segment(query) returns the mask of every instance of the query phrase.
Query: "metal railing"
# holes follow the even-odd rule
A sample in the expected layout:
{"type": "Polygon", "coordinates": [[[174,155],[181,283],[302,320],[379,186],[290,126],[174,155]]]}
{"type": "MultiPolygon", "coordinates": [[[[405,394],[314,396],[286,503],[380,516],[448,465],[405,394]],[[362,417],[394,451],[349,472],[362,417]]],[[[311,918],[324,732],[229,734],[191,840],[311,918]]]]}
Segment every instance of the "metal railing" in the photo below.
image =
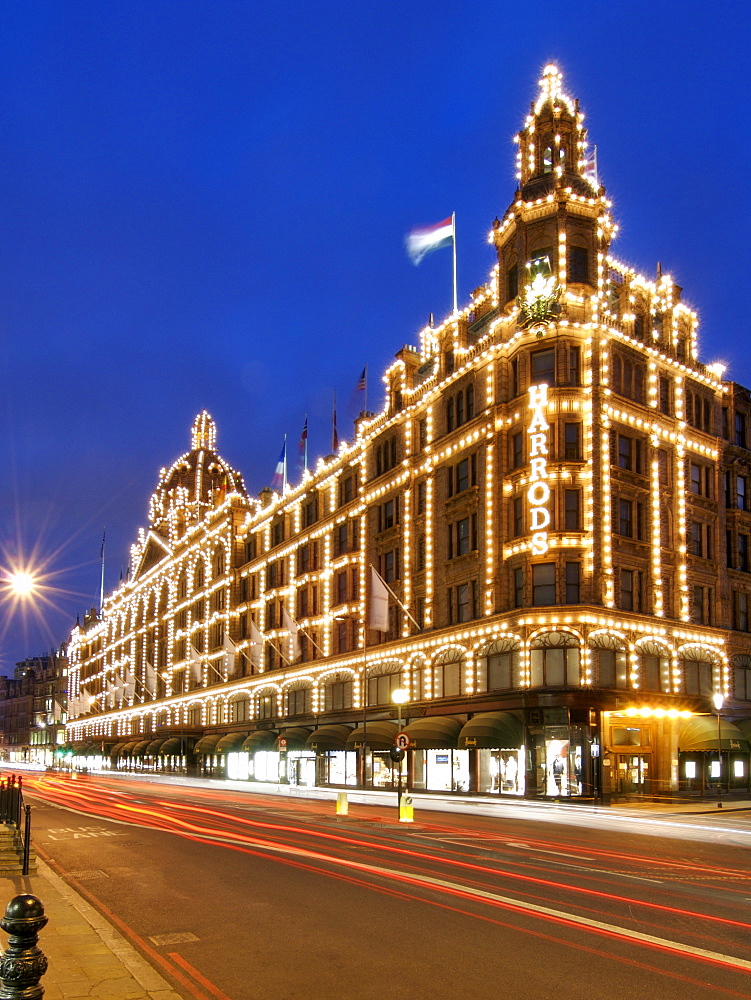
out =
{"type": "Polygon", "coordinates": [[[31,839],[31,805],[24,805],[21,776],[10,775],[8,779],[0,782],[0,823],[13,824],[20,833],[23,851],[22,872],[24,876],[29,875],[31,839]],[[23,820],[23,831],[20,830],[23,820]]]}

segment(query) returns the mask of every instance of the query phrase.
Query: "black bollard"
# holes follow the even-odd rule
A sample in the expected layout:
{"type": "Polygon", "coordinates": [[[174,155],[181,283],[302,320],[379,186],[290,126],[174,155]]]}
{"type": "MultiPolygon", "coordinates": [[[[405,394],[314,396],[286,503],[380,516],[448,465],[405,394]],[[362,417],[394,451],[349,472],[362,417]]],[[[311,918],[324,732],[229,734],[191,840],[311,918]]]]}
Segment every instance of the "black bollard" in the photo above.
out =
{"type": "Polygon", "coordinates": [[[35,895],[21,894],[14,897],[7,905],[4,918],[0,922],[0,927],[9,934],[8,948],[0,958],[0,1000],[41,1000],[45,990],[39,983],[47,968],[47,959],[37,946],[38,932],[49,922],[42,903],[35,895]]]}

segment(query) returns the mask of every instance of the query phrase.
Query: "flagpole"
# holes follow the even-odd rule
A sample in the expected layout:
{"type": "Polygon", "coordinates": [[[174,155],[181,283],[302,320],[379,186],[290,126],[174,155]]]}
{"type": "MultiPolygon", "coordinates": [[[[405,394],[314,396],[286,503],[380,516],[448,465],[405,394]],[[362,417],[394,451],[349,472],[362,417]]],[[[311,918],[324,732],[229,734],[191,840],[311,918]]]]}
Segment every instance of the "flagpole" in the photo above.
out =
{"type": "Polygon", "coordinates": [[[307,422],[308,418],[306,413],[305,420],[305,429],[304,452],[304,472],[307,473],[308,471],[308,433],[307,422]]]}
{"type": "Polygon", "coordinates": [[[368,372],[368,366],[366,363],[365,369],[364,392],[364,403],[363,410],[367,413],[368,408],[367,405],[367,394],[368,372]]]}
{"type": "Polygon", "coordinates": [[[285,494],[287,487],[287,436],[285,432],[284,439],[284,448],[283,471],[283,482],[282,493],[285,494]]]}
{"type": "Polygon", "coordinates": [[[100,595],[100,602],[99,607],[100,615],[103,609],[104,595],[104,555],[105,549],[106,527],[103,531],[103,536],[101,550],[100,554],[101,566],[100,595]]]}
{"type": "Polygon", "coordinates": [[[457,281],[457,260],[456,237],[456,229],[455,212],[452,212],[453,244],[453,305],[454,315],[458,314],[457,281]]]}

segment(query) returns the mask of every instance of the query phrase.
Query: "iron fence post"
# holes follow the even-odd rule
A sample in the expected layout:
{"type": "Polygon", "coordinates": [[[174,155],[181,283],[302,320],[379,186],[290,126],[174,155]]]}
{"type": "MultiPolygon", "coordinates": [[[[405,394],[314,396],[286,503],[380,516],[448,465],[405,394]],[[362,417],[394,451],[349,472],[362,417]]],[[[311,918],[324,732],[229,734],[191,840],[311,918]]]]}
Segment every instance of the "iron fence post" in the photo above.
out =
{"type": "Polygon", "coordinates": [[[0,927],[9,934],[8,948],[0,958],[0,1000],[42,1000],[44,989],[39,983],[47,968],[47,958],[37,946],[38,933],[48,922],[42,902],[35,896],[28,894],[14,896],[7,905],[4,918],[0,922],[0,927]]]}
{"type": "Polygon", "coordinates": [[[31,834],[31,806],[27,804],[25,807],[25,818],[23,842],[23,862],[22,875],[26,876],[29,874],[30,858],[31,834]]]}

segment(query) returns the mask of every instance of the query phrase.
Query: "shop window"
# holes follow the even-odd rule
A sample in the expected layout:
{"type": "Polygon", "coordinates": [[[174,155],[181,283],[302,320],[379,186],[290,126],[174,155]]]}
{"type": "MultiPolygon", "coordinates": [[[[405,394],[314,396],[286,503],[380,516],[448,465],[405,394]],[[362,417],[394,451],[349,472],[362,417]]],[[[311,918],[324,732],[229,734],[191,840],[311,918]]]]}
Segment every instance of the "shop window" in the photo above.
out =
{"type": "Polygon", "coordinates": [[[555,572],[556,568],[555,563],[536,564],[532,568],[533,606],[549,606],[556,604],[555,572]]]}
{"type": "Polygon", "coordinates": [[[630,726],[613,726],[611,729],[611,745],[615,747],[649,747],[651,740],[651,733],[648,727],[630,726]]]}

